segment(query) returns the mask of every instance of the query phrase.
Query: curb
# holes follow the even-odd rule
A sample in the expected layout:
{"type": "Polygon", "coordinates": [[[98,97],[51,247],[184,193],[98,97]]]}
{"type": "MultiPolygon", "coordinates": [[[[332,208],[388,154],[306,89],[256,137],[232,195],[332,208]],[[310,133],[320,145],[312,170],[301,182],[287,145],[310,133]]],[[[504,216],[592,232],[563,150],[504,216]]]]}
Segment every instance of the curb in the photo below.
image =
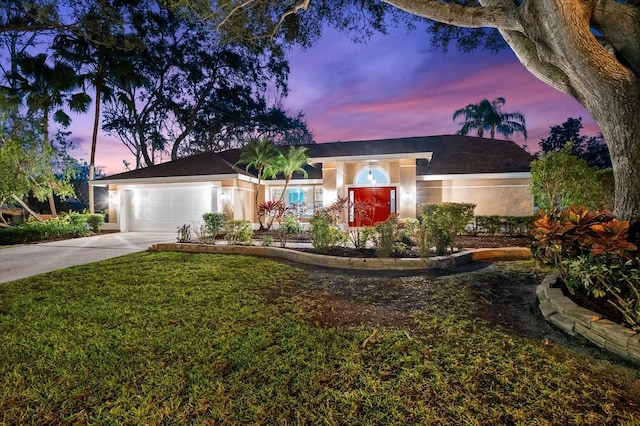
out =
{"type": "Polygon", "coordinates": [[[548,274],[536,289],[536,293],[539,301],[539,307],[545,319],[572,336],[578,334],[584,337],[599,347],[607,350],[634,361],[640,362],[640,333],[604,318],[599,314],[579,306],[563,294],[560,288],[551,287],[559,277],[557,274],[548,274]]]}
{"type": "Polygon", "coordinates": [[[531,258],[530,249],[521,247],[512,247],[493,249],[474,249],[447,256],[440,256],[425,258],[351,258],[313,254],[285,248],[262,246],[220,245],[208,245],[188,243],[161,243],[150,246],[149,251],[171,251],[197,253],[234,254],[267,257],[275,257],[303,264],[333,268],[363,270],[417,270],[437,268],[444,269],[453,269],[457,267],[474,261],[501,258],[499,259],[525,260],[531,258]]]}

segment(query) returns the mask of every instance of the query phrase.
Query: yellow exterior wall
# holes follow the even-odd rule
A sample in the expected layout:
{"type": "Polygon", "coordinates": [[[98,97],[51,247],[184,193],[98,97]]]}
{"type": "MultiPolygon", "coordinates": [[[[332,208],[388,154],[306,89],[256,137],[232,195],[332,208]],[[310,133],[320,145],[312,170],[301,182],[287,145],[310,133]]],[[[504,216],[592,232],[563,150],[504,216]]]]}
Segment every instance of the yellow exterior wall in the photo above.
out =
{"type": "Polygon", "coordinates": [[[398,204],[397,208],[400,218],[408,218],[415,217],[416,207],[416,161],[413,159],[408,159],[406,160],[400,160],[396,169],[399,176],[397,194],[398,204]]]}
{"type": "MultiPolygon", "coordinates": [[[[238,179],[233,179],[229,180],[223,180],[221,189],[220,206],[221,211],[227,215],[230,220],[248,220],[255,224],[258,220],[257,215],[257,209],[255,205],[255,193],[257,185],[253,183],[238,179]]],[[[261,198],[264,200],[264,196],[261,198]]]]}
{"type": "Polygon", "coordinates": [[[444,202],[463,202],[476,204],[475,215],[499,215],[524,216],[533,214],[534,204],[533,197],[529,189],[531,179],[499,179],[465,180],[422,181],[417,183],[417,210],[421,204],[444,202]]]}

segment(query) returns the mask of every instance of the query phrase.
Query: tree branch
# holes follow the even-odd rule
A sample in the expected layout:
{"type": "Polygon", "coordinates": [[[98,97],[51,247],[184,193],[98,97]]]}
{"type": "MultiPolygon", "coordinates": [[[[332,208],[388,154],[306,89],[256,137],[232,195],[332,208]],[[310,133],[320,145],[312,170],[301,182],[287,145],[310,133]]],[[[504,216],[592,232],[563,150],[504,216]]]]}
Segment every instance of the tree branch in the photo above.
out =
{"type": "Polygon", "coordinates": [[[310,4],[310,0],[302,0],[301,2],[296,4],[289,9],[284,12],[280,17],[269,36],[270,37],[274,37],[277,31],[284,21],[284,19],[288,16],[296,13],[300,10],[307,10],[310,4]]]}
{"type": "Polygon", "coordinates": [[[504,39],[509,45],[523,66],[535,76],[542,81],[552,87],[562,92],[576,98],[577,94],[572,86],[568,77],[564,72],[554,65],[545,61],[541,57],[545,55],[540,55],[537,45],[520,32],[499,30],[504,39]]]}
{"type": "Polygon", "coordinates": [[[382,1],[409,13],[439,22],[462,27],[473,28],[491,27],[504,30],[523,31],[523,28],[518,18],[518,7],[513,3],[509,3],[508,6],[492,7],[482,6],[478,7],[464,6],[457,4],[447,3],[436,0],[382,0],[382,1]]]}
{"type": "Polygon", "coordinates": [[[234,15],[241,9],[242,9],[251,3],[255,1],[256,0],[246,0],[246,1],[234,7],[224,18],[221,22],[216,25],[216,30],[220,30],[223,25],[234,15]]]}
{"type": "Polygon", "coordinates": [[[606,40],[613,48],[616,54],[620,56],[635,72],[638,75],[640,75],[640,8],[610,0],[595,1],[591,22],[594,27],[603,34],[606,40]]]}

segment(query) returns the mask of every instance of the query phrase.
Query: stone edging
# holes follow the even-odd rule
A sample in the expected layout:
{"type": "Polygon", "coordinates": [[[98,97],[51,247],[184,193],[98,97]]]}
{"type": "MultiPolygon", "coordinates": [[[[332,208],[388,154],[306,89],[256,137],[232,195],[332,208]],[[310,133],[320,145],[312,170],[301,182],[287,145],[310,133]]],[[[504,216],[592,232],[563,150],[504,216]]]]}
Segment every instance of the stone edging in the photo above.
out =
{"type": "Polygon", "coordinates": [[[572,336],[579,334],[600,347],[632,360],[640,362],[640,334],[628,328],[622,326],[604,318],[599,314],[579,306],[563,294],[562,289],[550,287],[557,282],[558,274],[549,274],[543,280],[541,284],[537,287],[536,292],[539,302],[539,307],[545,319],[557,326],[572,336]]]}
{"type": "Polygon", "coordinates": [[[300,263],[331,268],[366,270],[416,270],[434,268],[451,269],[474,261],[497,258],[526,260],[531,258],[530,249],[521,247],[512,247],[492,249],[475,249],[461,252],[448,256],[430,257],[426,259],[418,258],[351,258],[321,255],[283,248],[266,246],[222,245],[208,245],[188,243],[161,243],[150,246],[149,251],[173,251],[197,253],[236,254],[270,257],[276,257],[300,263]]]}

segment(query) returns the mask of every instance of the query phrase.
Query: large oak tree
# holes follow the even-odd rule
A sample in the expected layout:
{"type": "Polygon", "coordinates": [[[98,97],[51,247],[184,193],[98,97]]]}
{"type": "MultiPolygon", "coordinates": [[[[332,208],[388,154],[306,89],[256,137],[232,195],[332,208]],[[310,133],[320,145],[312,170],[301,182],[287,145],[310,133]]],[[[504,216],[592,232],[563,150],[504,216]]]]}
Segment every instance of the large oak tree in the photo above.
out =
{"type": "MultiPolygon", "coordinates": [[[[587,109],[599,125],[609,146],[616,184],[615,211],[619,217],[640,223],[640,0],[321,0],[164,0],[165,4],[172,4],[212,21],[232,39],[252,40],[258,44],[274,40],[309,45],[321,34],[324,24],[357,32],[356,38],[365,37],[375,31],[384,31],[387,25],[405,21],[411,24],[409,17],[429,19],[432,42],[445,47],[453,39],[462,50],[484,47],[495,49],[506,42],[526,68],[543,82],[573,97],[587,109]]],[[[60,15],[55,9],[60,3],[80,12],[90,2],[75,0],[37,0],[29,2],[14,0],[2,7],[0,30],[54,27],[60,24],[60,15]],[[23,12],[20,19],[7,18],[16,10],[23,12]]],[[[92,3],[100,4],[109,2],[102,0],[92,3]]],[[[64,27],[73,30],[73,24],[64,27]]]]}
{"type": "Polygon", "coordinates": [[[320,33],[324,24],[351,30],[365,25],[369,31],[383,30],[389,22],[406,20],[398,11],[437,22],[430,25],[432,42],[445,45],[455,39],[462,50],[470,50],[476,47],[498,48],[501,42],[508,44],[523,65],[540,80],[574,98],[589,111],[600,127],[610,149],[616,185],[615,211],[618,216],[638,223],[640,219],[640,3],[636,0],[623,1],[603,0],[460,0],[453,1],[423,0],[301,0],[297,3],[271,0],[230,0],[211,3],[207,16],[232,37],[253,37],[260,39],[276,36],[288,41],[310,44],[320,33]],[[497,29],[503,40],[496,37],[497,33],[486,29],[497,29]]]}

